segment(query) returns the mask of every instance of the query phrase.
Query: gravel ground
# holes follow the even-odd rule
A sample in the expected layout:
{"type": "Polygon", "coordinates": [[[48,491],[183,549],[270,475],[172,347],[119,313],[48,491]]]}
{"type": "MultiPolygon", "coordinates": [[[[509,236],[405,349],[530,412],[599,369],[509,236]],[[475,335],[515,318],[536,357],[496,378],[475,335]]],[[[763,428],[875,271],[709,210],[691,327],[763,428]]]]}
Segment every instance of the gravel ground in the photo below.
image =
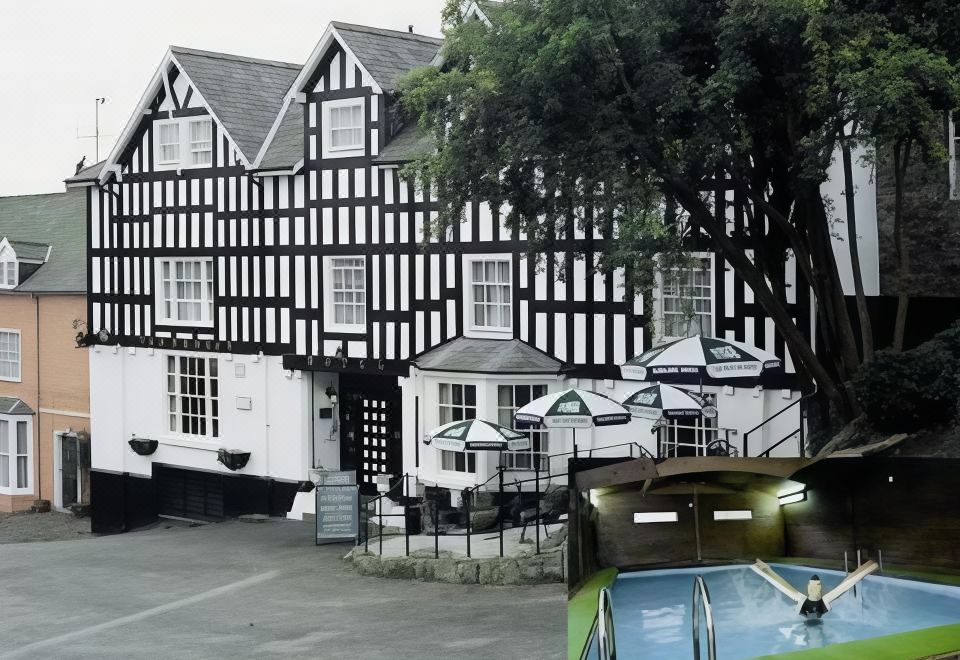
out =
{"type": "Polygon", "coordinates": [[[0,544],[52,541],[74,540],[91,536],[89,518],[77,518],[72,514],[53,511],[46,513],[25,512],[12,514],[0,512],[0,544]]]}

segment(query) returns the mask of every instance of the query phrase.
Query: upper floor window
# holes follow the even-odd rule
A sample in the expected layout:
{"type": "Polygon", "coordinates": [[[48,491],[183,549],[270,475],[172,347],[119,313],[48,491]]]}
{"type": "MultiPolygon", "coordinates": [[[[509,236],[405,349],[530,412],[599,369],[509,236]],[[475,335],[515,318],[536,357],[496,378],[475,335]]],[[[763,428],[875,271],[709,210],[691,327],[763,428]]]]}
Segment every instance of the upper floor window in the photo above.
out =
{"type": "Polygon", "coordinates": [[[157,122],[156,141],[157,165],[164,168],[179,167],[188,167],[212,164],[212,121],[208,118],[197,119],[193,118],[182,118],[157,122]]]}
{"type": "Polygon", "coordinates": [[[16,260],[11,259],[9,260],[0,261],[0,288],[13,288],[17,286],[18,282],[18,265],[16,260]]]}
{"type": "MultiPolygon", "coordinates": [[[[439,383],[438,390],[439,425],[461,420],[477,418],[476,385],[450,383],[439,383]]],[[[441,450],[441,469],[450,471],[476,473],[476,455],[472,452],[461,452],[441,450]]]]}
{"type": "Polygon", "coordinates": [[[12,493],[21,492],[29,492],[30,488],[31,466],[31,444],[30,421],[26,419],[19,419],[15,416],[1,416],[0,421],[0,492],[12,493]]]}
{"type": "Polygon", "coordinates": [[[167,356],[167,410],[170,432],[219,438],[219,401],[218,362],[217,358],[211,358],[179,356],[167,356]]]}
{"type": "Polygon", "coordinates": [[[507,258],[480,258],[470,262],[469,273],[471,309],[470,327],[475,330],[502,332],[512,331],[512,296],[511,261],[507,258]]]}
{"type": "Polygon", "coordinates": [[[6,329],[0,329],[0,380],[19,382],[21,379],[21,353],[20,332],[16,330],[6,329]]]}
{"type": "Polygon", "coordinates": [[[157,304],[159,310],[158,323],[181,325],[211,325],[213,321],[213,261],[206,259],[163,259],[159,261],[159,278],[160,283],[157,304]]]}
{"type": "Polygon", "coordinates": [[[712,260],[707,257],[698,259],[699,263],[692,267],[674,268],[658,273],[659,287],[658,304],[662,339],[666,341],[698,335],[705,336],[713,336],[713,293],[712,260]]]}
{"type": "Polygon", "coordinates": [[[325,325],[332,330],[342,332],[366,332],[366,274],[365,259],[361,257],[327,257],[327,301],[325,313],[325,325]]]}
{"type": "Polygon", "coordinates": [[[363,155],[366,143],[365,136],[365,100],[361,98],[349,98],[322,102],[323,136],[321,140],[323,157],[347,157],[363,155]]]}

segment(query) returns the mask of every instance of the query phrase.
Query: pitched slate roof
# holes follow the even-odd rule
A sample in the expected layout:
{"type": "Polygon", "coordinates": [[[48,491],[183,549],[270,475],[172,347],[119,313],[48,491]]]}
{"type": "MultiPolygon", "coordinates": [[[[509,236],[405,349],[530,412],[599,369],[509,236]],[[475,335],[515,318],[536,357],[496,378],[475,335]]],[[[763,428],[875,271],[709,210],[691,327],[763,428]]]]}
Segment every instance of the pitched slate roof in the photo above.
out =
{"type": "Polygon", "coordinates": [[[385,91],[391,92],[395,90],[401,77],[413,69],[429,65],[441,46],[443,39],[410,33],[337,22],[331,22],[340,36],[370,74],[385,91]]]}
{"type": "Polygon", "coordinates": [[[387,164],[396,164],[410,161],[425,155],[432,154],[436,149],[435,141],[431,135],[423,131],[415,121],[408,123],[395,135],[378,156],[373,159],[374,163],[387,164]]]}
{"type": "Polygon", "coordinates": [[[290,168],[301,160],[304,154],[303,113],[303,105],[292,101],[288,106],[279,126],[262,159],[258,169],[285,169],[290,168]]]}
{"type": "Polygon", "coordinates": [[[11,397],[0,397],[0,413],[4,414],[19,415],[31,415],[35,413],[31,408],[20,399],[11,397]]]}
{"type": "Polygon", "coordinates": [[[417,357],[414,361],[420,370],[483,373],[509,373],[556,374],[562,370],[563,365],[560,361],[517,339],[507,340],[465,338],[461,337],[426,352],[417,357]]]}
{"type": "Polygon", "coordinates": [[[7,239],[9,244],[16,254],[18,260],[41,261],[45,260],[50,246],[46,244],[42,243],[12,240],[7,239]]]}
{"type": "Polygon", "coordinates": [[[67,184],[79,183],[96,180],[99,176],[106,161],[105,160],[92,165],[90,165],[82,169],[74,175],[68,178],[63,181],[67,184]]]}
{"type": "Polygon", "coordinates": [[[283,103],[285,94],[302,67],[295,64],[251,58],[171,46],[170,50],[189,78],[194,82],[198,91],[219,119],[242,153],[252,163],[271,128],[283,103]]]}
{"type": "MultiPolygon", "coordinates": [[[[14,290],[37,293],[86,293],[86,190],[76,189],[64,193],[4,197],[0,197],[0,236],[15,244],[27,243],[51,246],[49,259],[14,290]]],[[[47,253],[44,247],[43,256],[47,253]]]]}

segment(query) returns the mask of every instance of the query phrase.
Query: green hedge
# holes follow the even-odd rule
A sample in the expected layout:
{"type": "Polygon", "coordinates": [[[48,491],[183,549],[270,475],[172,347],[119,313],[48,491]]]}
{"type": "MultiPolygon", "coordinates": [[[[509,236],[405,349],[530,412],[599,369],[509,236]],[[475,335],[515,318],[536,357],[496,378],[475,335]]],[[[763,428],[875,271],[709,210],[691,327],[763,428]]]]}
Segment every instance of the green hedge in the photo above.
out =
{"type": "Polygon", "coordinates": [[[889,432],[908,432],[946,421],[955,416],[960,395],[960,322],[916,348],[902,353],[879,351],[874,361],[861,370],[854,382],[856,394],[871,424],[879,430],[889,432]]]}

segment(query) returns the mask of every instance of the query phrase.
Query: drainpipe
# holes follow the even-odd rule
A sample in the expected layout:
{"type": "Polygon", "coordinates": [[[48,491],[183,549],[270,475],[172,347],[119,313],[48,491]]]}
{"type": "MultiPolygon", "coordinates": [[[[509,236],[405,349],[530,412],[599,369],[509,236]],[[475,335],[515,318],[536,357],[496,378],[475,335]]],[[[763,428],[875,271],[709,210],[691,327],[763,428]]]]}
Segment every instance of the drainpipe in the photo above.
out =
{"type": "Polygon", "coordinates": [[[36,461],[37,487],[36,500],[42,499],[42,470],[40,456],[40,409],[41,405],[40,396],[41,389],[40,384],[40,346],[41,348],[39,315],[40,297],[36,294],[31,294],[31,297],[35,302],[36,344],[37,394],[36,400],[37,407],[35,435],[36,453],[36,461]]]}

